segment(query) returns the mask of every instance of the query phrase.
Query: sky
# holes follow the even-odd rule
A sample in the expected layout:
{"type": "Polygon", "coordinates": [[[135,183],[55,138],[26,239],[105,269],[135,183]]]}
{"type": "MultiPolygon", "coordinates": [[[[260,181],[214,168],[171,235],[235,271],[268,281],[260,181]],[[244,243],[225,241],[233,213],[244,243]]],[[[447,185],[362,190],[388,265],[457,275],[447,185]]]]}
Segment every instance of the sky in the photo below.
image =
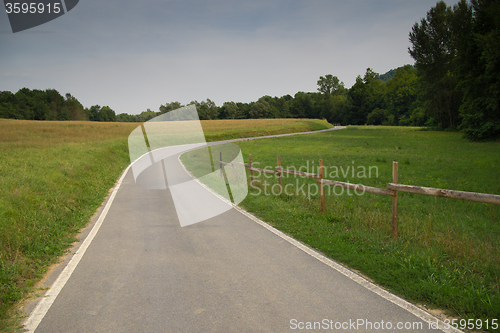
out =
{"type": "Polygon", "coordinates": [[[12,33],[7,14],[0,5],[0,90],[16,92],[23,87],[31,89],[56,89],[62,96],[69,92],[86,107],[97,105],[110,107],[117,113],[137,114],[148,109],[158,111],[159,105],[177,101],[184,104],[209,98],[219,106],[228,101],[250,103],[265,95],[273,96],[294,95],[299,91],[316,92],[318,78],[327,74],[336,75],[349,89],[358,75],[363,76],[368,67],[381,74],[403,65],[415,63],[408,53],[409,42],[408,37],[411,28],[436,4],[436,0],[254,0],[250,1],[222,0],[81,0],[76,7],[59,18],[28,30],[12,33]]]}

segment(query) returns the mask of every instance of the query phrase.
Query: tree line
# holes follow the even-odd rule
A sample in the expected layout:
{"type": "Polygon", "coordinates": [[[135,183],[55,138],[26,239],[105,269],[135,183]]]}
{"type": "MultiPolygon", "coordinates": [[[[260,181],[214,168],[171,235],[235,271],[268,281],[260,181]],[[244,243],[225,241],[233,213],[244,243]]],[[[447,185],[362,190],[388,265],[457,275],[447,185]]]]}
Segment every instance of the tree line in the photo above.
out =
{"type": "MultiPolygon", "coordinates": [[[[408,65],[388,72],[382,76],[368,68],[363,78],[358,76],[355,83],[350,89],[346,89],[336,76],[329,74],[317,80],[318,92],[298,92],[294,96],[288,95],[279,97],[263,96],[254,102],[246,103],[229,101],[218,107],[210,98],[202,102],[194,101],[188,104],[196,105],[200,120],[225,119],[286,118],[313,118],[326,119],[332,123],[350,124],[399,125],[411,125],[424,126],[428,119],[418,106],[416,91],[416,75],[413,67],[408,65]]],[[[159,115],[184,106],[179,102],[171,102],[159,106],[159,111],[146,110],[136,115],[122,113],[117,115],[110,107],[96,105],[86,108],[73,96],[68,93],[63,97],[55,89],[33,90],[22,88],[15,94],[8,91],[0,92],[0,117],[33,120],[79,120],[133,122],[145,122],[159,115]]]]}
{"type": "Polygon", "coordinates": [[[500,0],[462,0],[452,7],[448,6],[444,1],[439,1],[420,22],[415,23],[409,35],[412,46],[408,51],[414,59],[418,78],[418,90],[423,109],[442,128],[458,128],[469,138],[475,140],[494,139],[500,137],[500,0]]]}
{"type": "MultiPolygon", "coordinates": [[[[248,103],[234,102],[225,102],[220,108],[210,99],[201,102],[193,101],[187,105],[195,104],[201,120],[226,119],[281,118],[314,118],[325,119],[332,123],[359,125],[363,124],[384,125],[408,125],[423,126],[430,120],[422,110],[417,100],[416,85],[417,79],[415,69],[410,64],[390,71],[382,76],[368,68],[363,77],[358,76],[354,85],[348,90],[337,77],[330,74],[320,77],[317,82],[318,92],[297,92],[294,96],[286,95],[279,97],[263,96],[256,101],[248,103]]],[[[158,112],[147,110],[138,115],[118,114],[117,121],[134,122],[144,122],[166,112],[185,106],[177,101],[161,105],[158,112]]]]}
{"type": "Polygon", "coordinates": [[[75,97],[68,93],[63,97],[57,90],[53,89],[40,90],[34,89],[23,88],[14,93],[7,91],[0,91],[0,118],[34,120],[77,120],[106,121],[111,122],[116,121],[116,116],[115,111],[108,106],[104,106],[94,105],[89,108],[85,108],[75,97]]]}
{"type": "MultiPolygon", "coordinates": [[[[489,140],[500,138],[500,0],[461,0],[452,7],[441,1],[429,10],[426,16],[414,25],[408,35],[412,45],[408,50],[415,62],[414,66],[408,65],[390,71],[381,75],[368,68],[362,78],[359,74],[352,88],[346,89],[336,76],[328,74],[318,80],[318,92],[299,92],[293,96],[272,97],[265,96],[252,103],[242,103],[226,102],[220,109],[210,100],[199,103],[195,101],[201,119],[252,118],[282,118],[291,117],[327,119],[330,123],[414,126],[426,126],[434,128],[460,130],[471,140],[489,140]]],[[[160,111],[168,109],[169,104],[161,106],[160,111]]],[[[150,112],[137,117],[154,115],[150,112]]]]}
{"type": "MultiPolygon", "coordinates": [[[[451,8],[440,0],[420,22],[415,23],[409,34],[411,46],[408,51],[415,61],[415,65],[405,65],[380,75],[368,67],[363,76],[358,75],[352,87],[346,88],[339,78],[331,74],[321,76],[317,82],[317,92],[297,92],[294,96],[288,95],[279,97],[263,96],[254,102],[246,103],[229,101],[218,107],[211,99],[188,103],[196,105],[200,119],[303,118],[318,118],[345,125],[371,125],[426,126],[435,128],[460,130],[471,140],[486,140],[500,138],[500,32],[500,0],[462,0],[451,8]]],[[[81,120],[135,122],[145,122],[159,115],[184,106],[177,101],[160,105],[158,111],[148,110],[136,115],[123,113],[116,115],[110,107],[96,105],[85,109],[70,93],[63,97],[53,88],[43,91],[24,88],[14,94],[8,91],[0,92],[0,117],[41,120],[81,120]]]]}

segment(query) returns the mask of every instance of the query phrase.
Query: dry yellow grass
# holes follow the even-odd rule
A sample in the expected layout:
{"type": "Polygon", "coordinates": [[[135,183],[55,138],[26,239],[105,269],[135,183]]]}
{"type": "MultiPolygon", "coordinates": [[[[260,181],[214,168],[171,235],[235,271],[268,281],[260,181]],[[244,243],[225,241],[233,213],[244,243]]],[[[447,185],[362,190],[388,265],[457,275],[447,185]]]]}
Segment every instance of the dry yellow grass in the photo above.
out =
{"type": "Polygon", "coordinates": [[[126,138],[134,128],[138,126],[138,123],[107,123],[84,121],[41,121],[0,119],[0,147],[5,149],[10,148],[39,148],[52,146],[65,143],[73,143],[93,141],[100,141],[120,137],[126,138]]]}
{"type": "MultiPolygon", "coordinates": [[[[122,137],[125,139],[140,123],[102,122],[80,121],[43,121],[0,119],[0,145],[1,149],[18,148],[37,148],[48,147],[60,144],[74,142],[100,141],[122,137]]],[[[209,142],[213,139],[220,139],[249,136],[284,133],[304,131],[331,127],[331,125],[323,121],[306,119],[244,119],[240,120],[207,120],[200,122],[209,142]]]]}

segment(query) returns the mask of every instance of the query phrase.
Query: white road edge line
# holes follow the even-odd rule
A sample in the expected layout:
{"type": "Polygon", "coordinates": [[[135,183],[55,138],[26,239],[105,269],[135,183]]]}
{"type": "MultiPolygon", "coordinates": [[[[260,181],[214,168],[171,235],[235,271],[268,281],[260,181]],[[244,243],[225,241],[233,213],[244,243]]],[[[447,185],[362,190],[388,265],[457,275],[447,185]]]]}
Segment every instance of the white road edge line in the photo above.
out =
{"type": "Polygon", "coordinates": [[[286,241],[325,264],[359,284],[365,288],[375,293],[383,298],[404,309],[427,323],[432,322],[433,324],[437,322],[440,330],[447,333],[463,333],[463,331],[453,328],[455,327],[446,328],[447,325],[440,319],[418,307],[382,288],[342,265],[334,261],[291,237],[276,229],[275,228],[239,207],[233,204],[233,207],[242,214],[246,216],[286,241]]]}
{"type": "Polygon", "coordinates": [[[438,322],[438,328],[445,333],[464,333],[464,332],[449,325],[445,324],[442,320],[407,301],[395,295],[361,276],[342,265],[329,258],[297,240],[289,236],[236,205],[220,195],[201,182],[191,174],[180,160],[180,154],[178,159],[184,170],[202,186],[227,203],[233,206],[234,209],[289,243],[330,267],[369,290],[398,306],[404,309],[422,320],[426,323],[434,323],[438,322]]]}
{"type": "MultiPolygon", "coordinates": [[[[80,261],[102,224],[121,184],[125,176],[128,172],[134,162],[130,163],[119,179],[108,201],[92,229],[83,242],[78,250],[74,253],[73,257],[68,264],[63,270],[55,281],[36,306],[29,316],[23,323],[25,332],[30,333],[34,333],[36,329],[54,302],[56,298],[68,280],[80,261]]],[[[315,133],[314,132],[308,132],[290,133],[293,134],[302,134],[315,133]]],[[[267,137],[256,137],[251,139],[265,138],[267,137]]],[[[316,132],[321,132],[326,130],[318,131],[316,132]]],[[[334,128],[328,130],[333,130],[334,128]]]]}
{"type": "MultiPolygon", "coordinates": [[[[251,214],[214,192],[204,184],[197,179],[193,177],[198,183],[209,190],[218,197],[231,205],[239,212],[301,250],[334,269],[369,290],[398,306],[404,309],[426,322],[438,322],[439,329],[447,333],[462,333],[464,332],[452,327],[445,329],[445,323],[436,317],[401,298],[376,285],[357,274],[298,241],[292,238],[251,214]]],[[[34,333],[36,329],[46,314],[75,269],[97,233],[105,218],[125,176],[133,163],[131,163],[122,174],[98,219],[78,250],[74,253],[73,257],[37,305],[23,325],[24,325],[26,332],[34,333]]],[[[180,160],[180,154],[178,158],[181,165],[187,173],[191,175],[180,160]]]]}
{"type": "Polygon", "coordinates": [[[25,328],[28,332],[33,333],[36,329],[48,311],[58,295],[70,277],[97,233],[103,222],[107,214],[119,188],[125,176],[130,168],[131,163],[125,170],[119,179],[115,187],[99,217],[92,229],[67,265],[60,274],[56,280],[42,298],[28,318],[24,323],[25,328]]]}

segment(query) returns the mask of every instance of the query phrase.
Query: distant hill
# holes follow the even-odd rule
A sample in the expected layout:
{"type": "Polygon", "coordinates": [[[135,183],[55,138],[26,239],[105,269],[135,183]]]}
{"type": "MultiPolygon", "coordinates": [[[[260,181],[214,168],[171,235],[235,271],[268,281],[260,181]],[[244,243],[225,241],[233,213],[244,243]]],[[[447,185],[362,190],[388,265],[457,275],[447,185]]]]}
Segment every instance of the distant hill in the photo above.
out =
{"type": "MultiPolygon", "coordinates": [[[[383,74],[379,75],[379,79],[384,82],[386,82],[393,78],[396,73],[396,69],[392,69],[387,72],[383,74]]],[[[414,68],[413,64],[411,67],[414,68]]]]}

